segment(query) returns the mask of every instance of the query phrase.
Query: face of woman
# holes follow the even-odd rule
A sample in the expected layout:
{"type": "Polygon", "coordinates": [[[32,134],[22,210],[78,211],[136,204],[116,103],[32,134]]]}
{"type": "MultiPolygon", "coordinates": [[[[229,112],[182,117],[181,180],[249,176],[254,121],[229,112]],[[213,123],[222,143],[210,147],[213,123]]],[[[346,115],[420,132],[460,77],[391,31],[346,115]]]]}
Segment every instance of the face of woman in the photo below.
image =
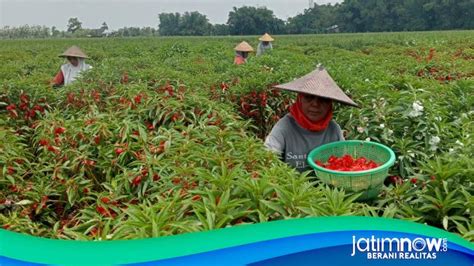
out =
{"type": "Polygon", "coordinates": [[[309,120],[313,122],[317,122],[323,119],[328,113],[330,109],[331,104],[331,100],[308,94],[302,94],[301,99],[302,107],[302,111],[309,120]]]}
{"type": "Polygon", "coordinates": [[[67,57],[67,60],[74,66],[78,66],[79,62],[78,58],[76,57],[67,57]]]}
{"type": "Polygon", "coordinates": [[[247,58],[248,56],[248,52],[243,52],[241,53],[242,57],[247,58]]]}

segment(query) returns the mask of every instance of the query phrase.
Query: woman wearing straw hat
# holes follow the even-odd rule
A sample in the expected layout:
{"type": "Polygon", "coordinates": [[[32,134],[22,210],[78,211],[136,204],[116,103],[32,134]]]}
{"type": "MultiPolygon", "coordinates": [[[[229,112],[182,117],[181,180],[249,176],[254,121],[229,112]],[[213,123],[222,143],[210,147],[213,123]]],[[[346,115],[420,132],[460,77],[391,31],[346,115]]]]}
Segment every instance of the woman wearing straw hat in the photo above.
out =
{"type": "Polygon", "coordinates": [[[272,46],[271,42],[275,40],[267,33],[266,33],[258,39],[260,40],[260,41],[258,45],[257,50],[256,56],[259,56],[265,53],[267,50],[271,50],[272,48],[272,46]]]}
{"type": "Polygon", "coordinates": [[[72,46],[66,50],[63,54],[59,55],[60,57],[64,57],[67,59],[68,63],[62,65],[59,71],[52,81],[52,85],[55,87],[64,85],[68,85],[74,81],[78,76],[81,72],[93,68],[84,61],[88,58],[86,54],[82,52],[80,48],[76,46],[72,46]]]}
{"type": "Polygon", "coordinates": [[[247,42],[243,41],[234,48],[234,49],[236,52],[236,54],[234,60],[234,64],[239,65],[246,63],[249,52],[253,52],[254,51],[253,49],[247,42]]]}
{"type": "Polygon", "coordinates": [[[357,104],[350,99],[334,81],[323,67],[318,67],[316,70],[300,78],[285,84],[274,86],[276,88],[297,92],[297,97],[296,101],[289,109],[290,113],[286,115],[278,121],[265,141],[265,146],[272,151],[276,152],[282,160],[301,172],[312,169],[306,162],[306,158],[308,153],[315,148],[327,143],[344,140],[340,126],[332,119],[333,115],[333,101],[347,105],[357,107],[357,104]]]}

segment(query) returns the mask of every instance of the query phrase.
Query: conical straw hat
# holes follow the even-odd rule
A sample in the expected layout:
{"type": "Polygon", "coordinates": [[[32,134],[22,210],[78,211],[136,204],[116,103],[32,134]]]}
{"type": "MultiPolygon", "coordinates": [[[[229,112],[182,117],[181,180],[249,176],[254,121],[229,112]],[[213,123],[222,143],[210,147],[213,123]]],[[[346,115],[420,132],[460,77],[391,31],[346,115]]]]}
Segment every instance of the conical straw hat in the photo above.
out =
{"type": "Polygon", "coordinates": [[[339,102],[345,104],[357,107],[359,106],[356,103],[344,93],[342,89],[338,86],[325,69],[321,66],[315,70],[308,74],[300,78],[287,83],[274,86],[276,88],[292,91],[296,92],[309,94],[331,99],[339,102]]]}
{"type": "Polygon", "coordinates": [[[255,50],[246,42],[244,41],[242,42],[235,47],[234,50],[244,52],[251,52],[255,50]]]}
{"type": "Polygon", "coordinates": [[[261,41],[263,41],[270,42],[275,40],[267,33],[266,33],[258,39],[261,41]]]}
{"type": "Polygon", "coordinates": [[[75,46],[72,46],[65,51],[65,52],[58,56],[62,57],[66,57],[70,56],[71,57],[88,58],[86,54],[83,52],[82,51],[79,47],[75,46]]]}

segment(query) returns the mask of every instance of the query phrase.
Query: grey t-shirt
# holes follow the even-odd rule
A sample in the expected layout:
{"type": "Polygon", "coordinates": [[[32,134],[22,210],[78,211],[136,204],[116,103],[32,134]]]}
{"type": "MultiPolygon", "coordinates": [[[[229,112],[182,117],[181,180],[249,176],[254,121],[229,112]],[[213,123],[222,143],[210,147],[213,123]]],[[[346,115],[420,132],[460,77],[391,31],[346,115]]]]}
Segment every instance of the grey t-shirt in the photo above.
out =
{"type": "Polygon", "coordinates": [[[268,44],[269,45],[263,45],[263,42],[259,42],[258,46],[257,47],[257,51],[256,55],[258,56],[262,55],[268,50],[274,49],[272,47],[272,45],[270,41],[268,44]]]}
{"type": "Polygon", "coordinates": [[[280,155],[281,159],[301,172],[312,169],[306,162],[307,154],[315,148],[328,143],[344,140],[340,126],[333,120],[331,120],[328,126],[324,131],[314,132],[302,128],[290,114],[287,114],[275,124],[271,132],[267,137],[265,141],[265,146],[272,151],[273,151],[280,155]]]}

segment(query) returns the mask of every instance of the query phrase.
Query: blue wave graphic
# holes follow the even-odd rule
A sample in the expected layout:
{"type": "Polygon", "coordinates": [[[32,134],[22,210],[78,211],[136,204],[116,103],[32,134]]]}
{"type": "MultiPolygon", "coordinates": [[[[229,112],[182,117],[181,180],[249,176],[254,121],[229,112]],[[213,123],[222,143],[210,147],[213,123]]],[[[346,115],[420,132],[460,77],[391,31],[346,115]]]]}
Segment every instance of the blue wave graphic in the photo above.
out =
{"type": "Polygon", "coordinates": [[[440,265],[472,266],[474,262],[474,251],[449,242],[447,252],[437,252],[437,259],[418,259],[406,260],[402,259],[386,260],[368,260],[365,253],[358,253],[351,257],[353,247],[352,236],[369,238],[373,235],[380,238],[410,238],[425,237],[421,235],[394,232],[378,231],[346,231],[341,232],[318,233],[277,239],[253,243],[219,250],[164,260],[132,264],[137,266],[160,265],[249,265],[256,266],[279,265],[400,265],[418,265],[435,266],[440,265]]]}
{"type": "Polygon", "coordinates": [[[0,256],[0,266],[42,266],[46,264],[40,264],[31,262],[27,262],[19,260],[17,260],[0,256]]]}

